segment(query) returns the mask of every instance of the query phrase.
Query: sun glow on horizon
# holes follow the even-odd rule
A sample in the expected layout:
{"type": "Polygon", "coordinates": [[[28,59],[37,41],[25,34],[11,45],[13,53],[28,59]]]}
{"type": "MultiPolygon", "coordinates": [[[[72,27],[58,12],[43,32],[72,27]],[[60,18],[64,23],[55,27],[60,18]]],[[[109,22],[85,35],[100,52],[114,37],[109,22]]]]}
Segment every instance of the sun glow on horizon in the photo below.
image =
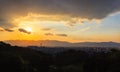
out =
{"type": "MultiPolygon", "coordinates": [[[[12,40],[16,39],[23,40],[56,40],[72,42],[87,42],[85,41],[94,42],[99,42],[104,41],[102,42],[109,41],[113,41],[120,42],[119,34],[120,35],[117,30],[113,28],[113,29],[114,30],[108,29],[112,27],[108,27],[107,26],[108,30],[105,29],[106,26],[103,26],[109,24],[107,21],[102,21],[102,22],[99,20],[91,20],[93,21],[86,19],[76,18],[72,18],[68,16],[62,15],[48,15],[32,13],[28,13],[28,15],[24,16],[17,17],[13,19],[13,23],[17,25],[17,27],[15,27],[13,34],[9,34],[13,32],[10,32],[4,31],[4,34],[2,30],[1,33],[3,33],[3,35],[1,35],[1,39],[4,40],[10,39],[12,40]],[[10,36],[6,38],[3,36],[10,36]],[[18,30],[21,29],[22,29],[22,32],[18,30]],[[14,34],[14,38],[13,36],[14,34]],[[49,35],[46,35],[47,34],[49,35]],[[65,35],[67,36],[64,36],[65,35]]],[[[117,27],[119,27],[118,25],[117,27]]]]}
{"type": "Polygon", "coordinates": [[[32,28],[28,27],[26,27],[25,30],[29,32],[33,32],[32,28]]]}

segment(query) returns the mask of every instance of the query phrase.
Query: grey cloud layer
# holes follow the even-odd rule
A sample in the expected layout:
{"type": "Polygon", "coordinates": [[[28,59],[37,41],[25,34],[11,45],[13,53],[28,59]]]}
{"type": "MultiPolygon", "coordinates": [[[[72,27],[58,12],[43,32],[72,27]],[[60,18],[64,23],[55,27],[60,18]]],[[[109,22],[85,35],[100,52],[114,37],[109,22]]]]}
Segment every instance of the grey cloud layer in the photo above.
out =
{"type": "Polygon", "coordinates": [[[112,13],[120,11],[120,0],[0,0],[0,17],[1,15],[0,22],[0,26],[3,27],[8,26],[12,26],[11,23],[8,23],[9,19],[13,16],[11,15],[17,15],[17,16],[21,15],[25,15],[29,12],[33,12],[42,14],[55,15],[67,15],[73,17],[93,19],[101,19],[107,16],[112,13]]]}
{"type": "Polygon", "coordinates": [[[57,36],[61,36],[66,37],[69,35],[65,34],[56,34],[57,36]]]}
{"type": "Polygon", "coordinates": [[[14,30],[8,29],[4,29],[5,31],[10,32],[14,32],[14,30]]]}
{"type": "Polygon", "coordinates": [[[65,34],[56,34],[50,33],[46,33],[43,35],[50,36],[56,36],[67,37],[69,35],[65,34]]]}
{"type": "Polygon", "coordinates": [[[32,33],[24,29],[21,28],[17,30],[20,30],[18,31],[25,33],[30,34],[32,33]]]}
{"type": "Polygon", "coordinates": [[[45,33],[46,36],[53,36],[55,34],[49,33],[45,33]]]}
{"type": "Polygon", "coordinates": [[[1,32],[5,31],[1,29],[0,29],[1,32]]]}
{"type": "Polygon", "coordinates": [[[46,31],[49,31],[53,29],[51,28],[44,28],[40,30],[46,31]]]}

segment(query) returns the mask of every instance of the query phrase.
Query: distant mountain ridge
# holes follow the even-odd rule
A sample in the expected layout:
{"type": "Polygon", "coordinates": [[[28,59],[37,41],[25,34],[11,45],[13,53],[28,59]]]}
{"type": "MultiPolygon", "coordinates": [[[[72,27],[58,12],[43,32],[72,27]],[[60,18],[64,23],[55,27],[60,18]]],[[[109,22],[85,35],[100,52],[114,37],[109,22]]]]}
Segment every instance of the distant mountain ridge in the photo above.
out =
{"type": "Polygon", "coordinates": [[[40,40],[36,41],[32,40],[7,40],[9,41],[4,41],[4,42],[12,44],[10,45],[24,46],[40,46],[53,47],[120,47],[120,43],[112,42],[84,42],[72,43],[63,41],[51,40],[40,40]]]}

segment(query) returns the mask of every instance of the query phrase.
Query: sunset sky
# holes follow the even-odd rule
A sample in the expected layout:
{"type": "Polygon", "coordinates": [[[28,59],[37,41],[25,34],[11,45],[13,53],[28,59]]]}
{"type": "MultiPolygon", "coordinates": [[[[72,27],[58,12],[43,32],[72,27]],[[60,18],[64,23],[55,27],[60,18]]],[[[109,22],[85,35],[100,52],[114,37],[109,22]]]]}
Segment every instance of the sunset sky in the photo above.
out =
{"type": "Polygon", "coordinates": [[[46,40],[55,40],[73,42],[87,42],[85,41],[92,42],[106,42],[111,41],[116,42],[120,42],[120,0],[0,0],[0,40],[46,40]]]}

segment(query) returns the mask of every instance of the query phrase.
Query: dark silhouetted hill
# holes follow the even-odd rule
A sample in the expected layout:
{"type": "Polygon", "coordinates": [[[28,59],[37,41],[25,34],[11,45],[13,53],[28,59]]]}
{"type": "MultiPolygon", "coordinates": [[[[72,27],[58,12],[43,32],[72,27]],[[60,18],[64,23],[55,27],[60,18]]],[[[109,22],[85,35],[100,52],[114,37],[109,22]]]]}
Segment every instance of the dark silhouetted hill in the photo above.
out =
{"type": "MultiPolygon", "coordinates": [[[[90,54],[87,52],[79,50],[74,50],[74,47],[70,49],[60,52],[52,54],[46,53],[40,52],[42,51],[35,50],[25,47],[12,46],[3,42],[0,42],[0,72],[120,72],[120,51],[115,49],[112,49],[108,52],[94,52],[91,54],[90,54]]],[[[41,47],[42,49],[46,48],[45,49],[49,47],[41,47]]],[[[58,48],[53,48],[56,49],[58,48]]]]}

